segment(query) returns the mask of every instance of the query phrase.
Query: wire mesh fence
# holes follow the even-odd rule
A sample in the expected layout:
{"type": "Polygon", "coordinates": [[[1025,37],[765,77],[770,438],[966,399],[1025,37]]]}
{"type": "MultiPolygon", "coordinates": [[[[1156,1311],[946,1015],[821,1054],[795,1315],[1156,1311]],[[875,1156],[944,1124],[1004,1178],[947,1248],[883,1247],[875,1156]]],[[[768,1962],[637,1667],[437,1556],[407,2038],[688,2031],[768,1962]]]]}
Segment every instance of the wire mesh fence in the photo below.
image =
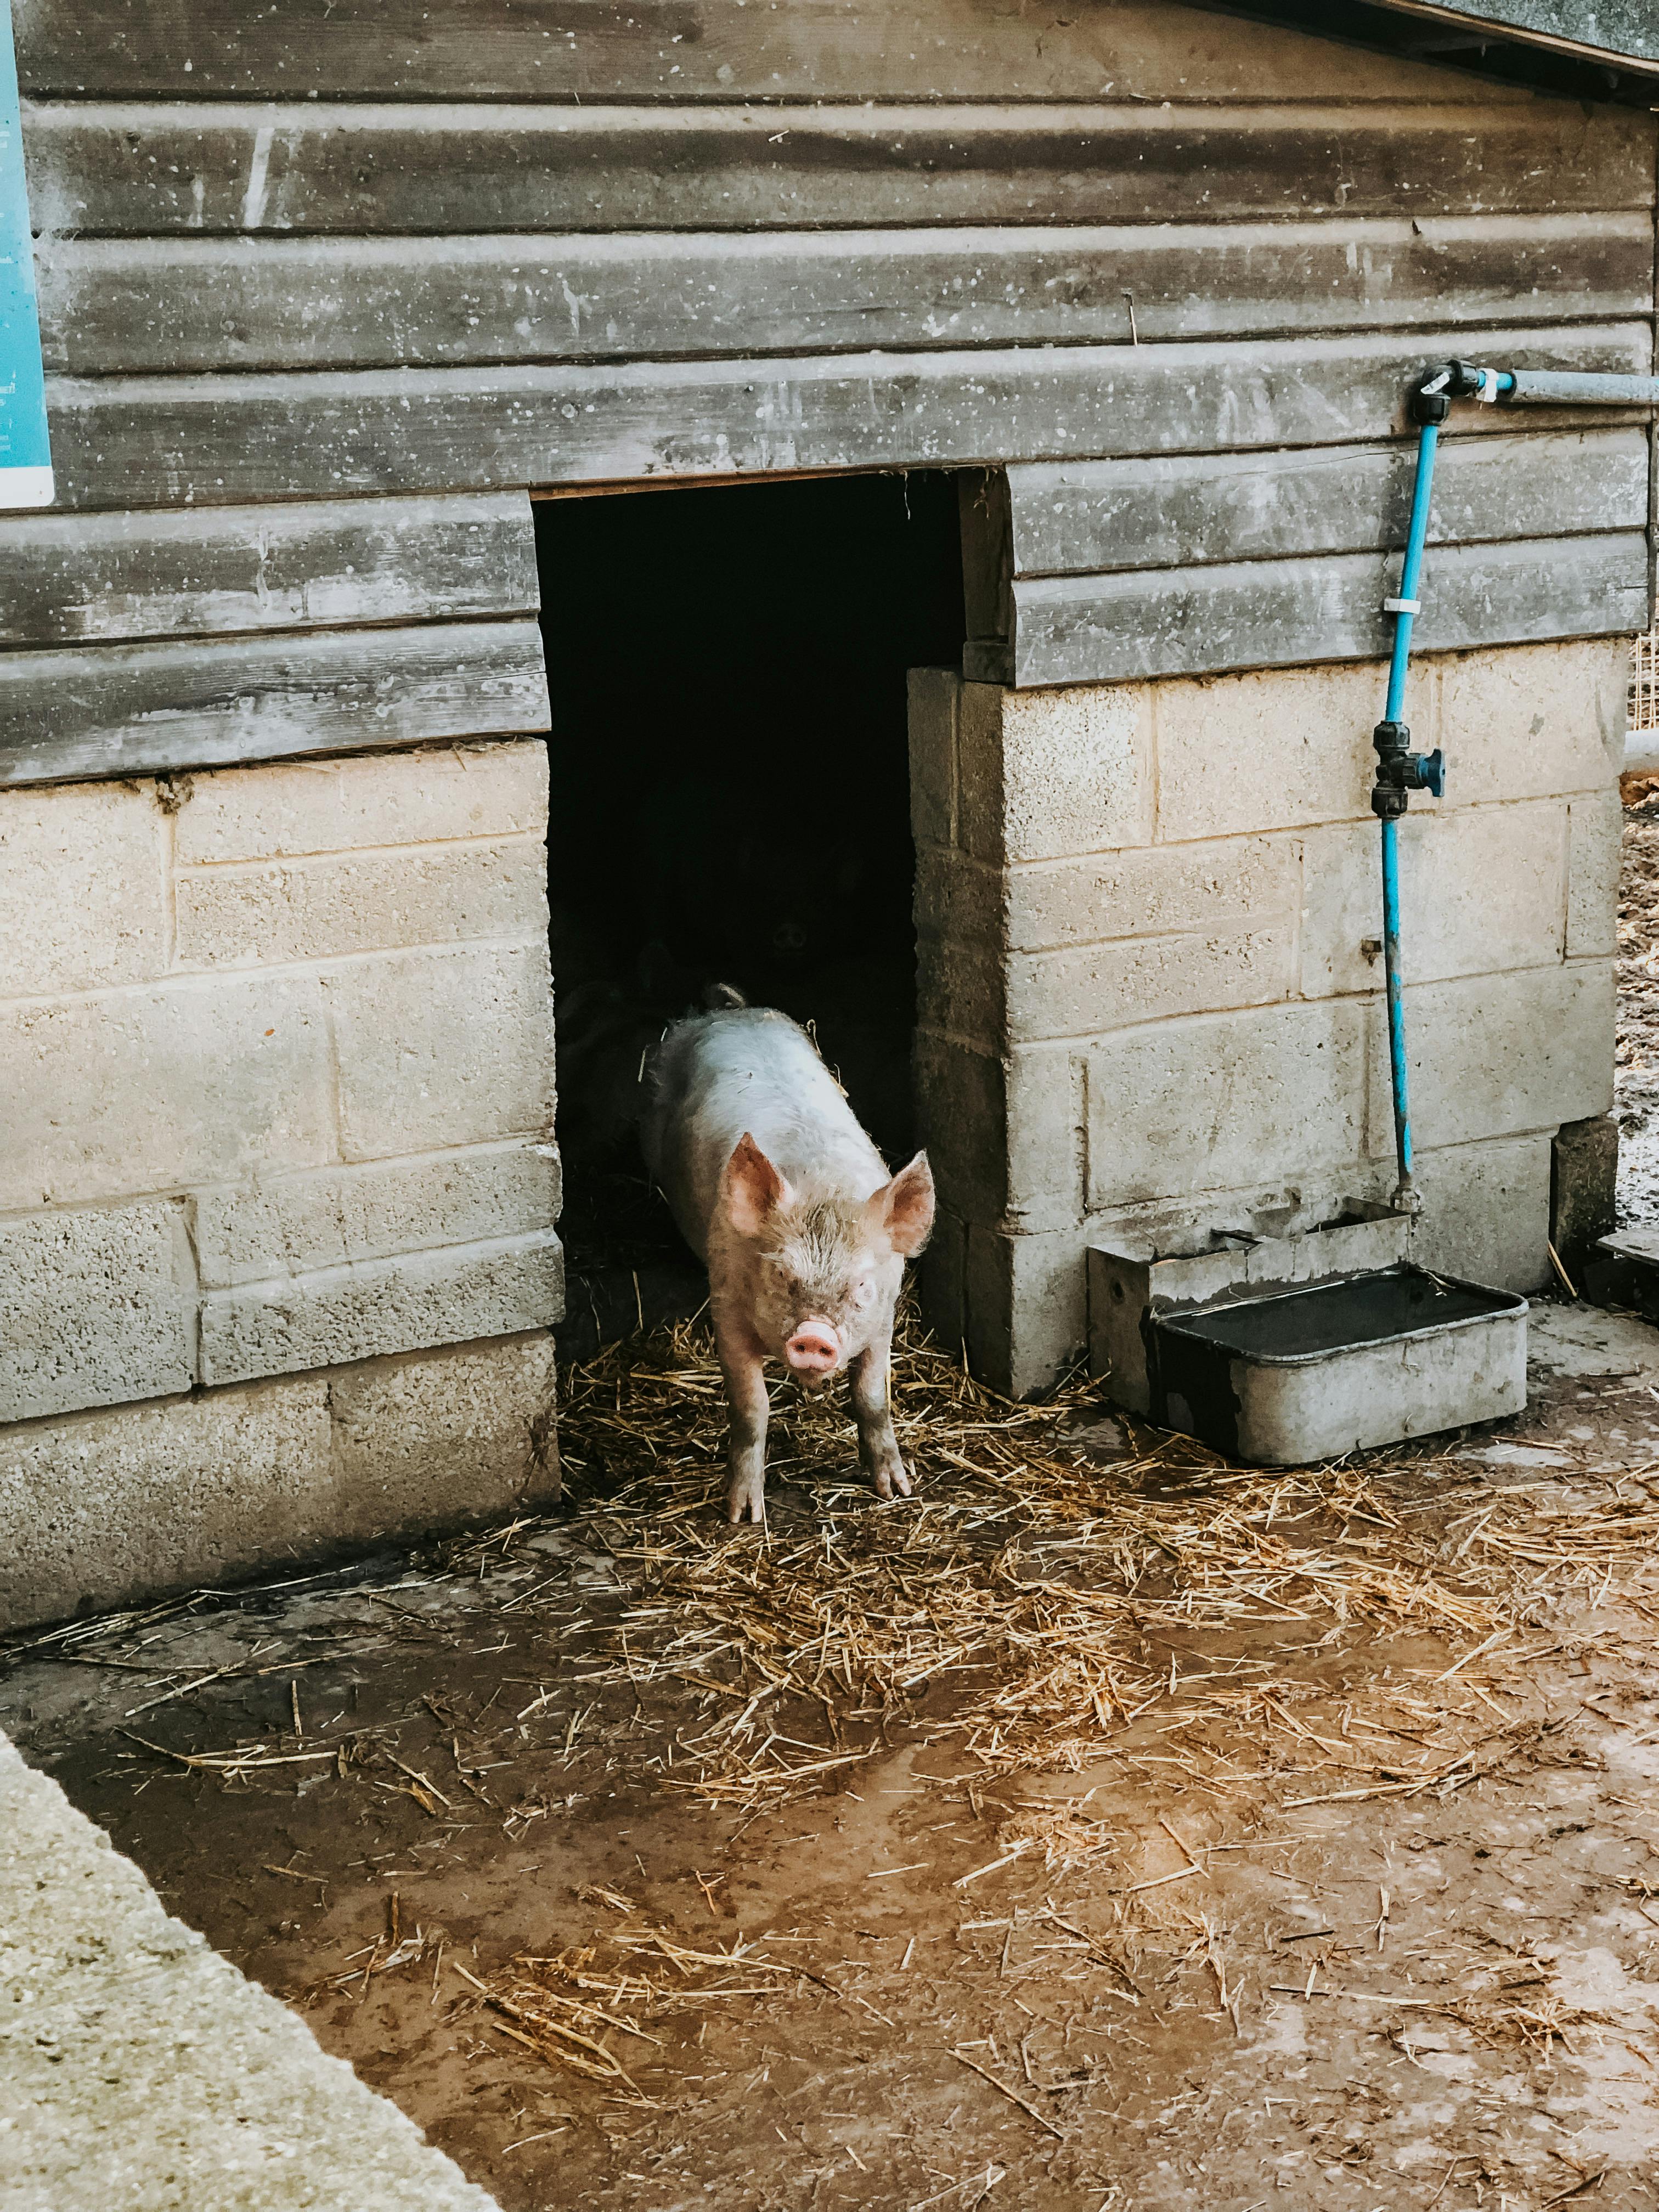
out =
{"type": "Polygon", "coordinates": [[[1633,732],[1659,731],[1659,627],[1638,635],[1633,641],[1628,699],[1628,727],[1633,732]]]}

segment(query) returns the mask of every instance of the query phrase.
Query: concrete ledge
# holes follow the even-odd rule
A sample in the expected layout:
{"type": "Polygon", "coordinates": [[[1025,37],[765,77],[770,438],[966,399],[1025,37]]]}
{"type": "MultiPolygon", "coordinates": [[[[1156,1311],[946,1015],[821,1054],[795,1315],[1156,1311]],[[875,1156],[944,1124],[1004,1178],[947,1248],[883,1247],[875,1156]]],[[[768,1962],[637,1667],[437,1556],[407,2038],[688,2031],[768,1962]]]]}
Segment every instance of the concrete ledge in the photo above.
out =
{"type": "Polygon", "coordinates": [[[0,2078],[6,2084],[0,2144],[0,2199],[24,2212],[114,2212],[114,2207],[235,2208],[252,2212],[491,2212],[495,2201],[473,2185],[395,2106],[365,2087],[345,2063],[324,2053],[301,2020],[211,1950],[200,1936],[168,1915],[139,1870],[0,1736],[0,2078]]]}
{"type": "Polygon", "coordinates": [[[552,1413],[554,1364],[551,1338],[538,1332],[331,1368],[0,1429],[0,1630],[46,1621],[375,1542],[550,1503],[559,1494],[552,1413]]]}

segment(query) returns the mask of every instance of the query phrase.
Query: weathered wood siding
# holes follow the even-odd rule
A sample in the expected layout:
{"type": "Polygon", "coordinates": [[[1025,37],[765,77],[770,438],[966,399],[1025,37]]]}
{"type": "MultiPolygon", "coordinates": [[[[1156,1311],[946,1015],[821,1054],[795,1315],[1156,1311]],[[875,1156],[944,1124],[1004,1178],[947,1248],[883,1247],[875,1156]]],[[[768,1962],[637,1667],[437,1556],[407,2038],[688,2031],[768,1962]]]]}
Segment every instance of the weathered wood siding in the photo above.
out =
{"type": "MultiPolygon", "coordinates": [[[[1388,446],[1351,445],[1066,465],[1024,465],[962,482],[970,636],[964,660],[968,676],[1024,687],[1376,656],[1388,652],[1393,628],[1382,601],[1396,586],[1414,479],[1414,445],[1407,440],[1388,446]]],[[[1447,438],[1437,468],[1424,611],[1414,637],[1424,650],[1638,629],[1647,620],[1649,444],[1642,428],[1530,432],[1501,414],[1485,419],[1496,435],[1447,438]]]]}
{"type": "Polygon", "coordinates": [[[42,230],[94,236],[550,233],[1014,223],[1050,225],[1269,219],[1641,210],[1652,198],[1651,136],[1643,118],[1568,102],[1471,103],[1468,81],[1436,82],[1457,102],[1182,105],[1177,128],[1164,106],[945,100],[866,106],[768,100],[754,106],[287,104],[83,100],[36,105],[27,127],[34,213],[42,230]]]}
{"type": "Polygon", "coordinates": [[[1646,210],[1608,214],[1030,228],[1023,226],[714,235],[602,234],[550,241],[509,237],[63,240],[43,273],[40,303],[46,367],[68,376],[633,360],[851,351],[933,352],[945,348],[1170,343],[1373,330],[1390,318],[1449,330],[1507,319],[1522,300],[1528,317],[1617,318],[1651,292],[1653,229],[1646,210]]]}
{"type": "MultiPolygon", "coordinates": [[[[0,781],[112,772],[544,727],[527,489],[741,471],[942,466],[989,471],[967,520],[974,667],[1022,684],[1344,657],[1381,643],[1380,597],[1402,511],[1401,392],[1419,363],[1450,349],[1534,365],[1648,368],[1653,356],[1655,123],[1650,115],[1548,99],[1164,0],[1052,0],[1018,11],[980,0],[16,0],[60,515],[0,522],[0,781]]],[[[1481,414],[1449,441],[1431,642],[1477,643],[1639,625],[1646,611],[1644,432],[1481,414]]]]}

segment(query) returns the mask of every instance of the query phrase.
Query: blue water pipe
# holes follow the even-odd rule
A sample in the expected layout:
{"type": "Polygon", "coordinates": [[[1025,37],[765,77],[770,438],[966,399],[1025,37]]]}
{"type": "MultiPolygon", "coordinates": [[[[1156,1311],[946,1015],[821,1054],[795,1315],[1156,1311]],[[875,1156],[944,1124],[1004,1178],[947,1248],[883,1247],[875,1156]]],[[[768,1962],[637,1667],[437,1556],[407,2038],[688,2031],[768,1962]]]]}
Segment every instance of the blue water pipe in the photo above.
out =
{"type": "Polygon", "coordinates": [[[1395,621],[1384,717],[1373,732],[1378,764],[1370,803],[1381,825],[1384,954],[1398,1182],[1395,1204],[1410,1212],[1419,1207],[1413,1181],[1413,1143],[1404,1015],[1397,827],[1413,790],[1443,795],[1445,763],[1440,749],[1425,755],[1410,751],[1410,729],[1402,720],[1413,623],[1421,610],[1421,578],[1429,522],[1434,466],[1441,434],[1453,400],[1470,398],[1492,404],[1659,406],[1659,378],[1551,371],[1498,371],[1455,360],[1431,368],[1413,388],[1410,407],[1419,434],[1411,514],[1398,593],[1382,602],[1395,621]]]}

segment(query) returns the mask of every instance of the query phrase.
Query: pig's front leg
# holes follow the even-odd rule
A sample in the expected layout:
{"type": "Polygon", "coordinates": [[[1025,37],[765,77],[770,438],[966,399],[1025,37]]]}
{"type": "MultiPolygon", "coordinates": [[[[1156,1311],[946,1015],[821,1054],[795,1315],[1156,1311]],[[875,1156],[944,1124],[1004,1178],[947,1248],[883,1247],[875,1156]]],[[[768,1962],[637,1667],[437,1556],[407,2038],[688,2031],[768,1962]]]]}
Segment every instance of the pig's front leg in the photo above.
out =
{"type": "Polygon", "coordinates": [[[878,1498],[911,1495],[909,1480],[896,1442],[890,1407],[890,1346],[883,1341],[858,1354],[850,1364],[849,1375],[861,1460],[878,1498]]]}
{"type": "Polygon", "coordinates": [[[746,1331],[722,1329],[716,1324],[716,1348],[726,1383],[729,1408],[727,1518],[731,1523],[764,1522],[765,1446],[769,1407],[762,1349],[746,1331]]]}

